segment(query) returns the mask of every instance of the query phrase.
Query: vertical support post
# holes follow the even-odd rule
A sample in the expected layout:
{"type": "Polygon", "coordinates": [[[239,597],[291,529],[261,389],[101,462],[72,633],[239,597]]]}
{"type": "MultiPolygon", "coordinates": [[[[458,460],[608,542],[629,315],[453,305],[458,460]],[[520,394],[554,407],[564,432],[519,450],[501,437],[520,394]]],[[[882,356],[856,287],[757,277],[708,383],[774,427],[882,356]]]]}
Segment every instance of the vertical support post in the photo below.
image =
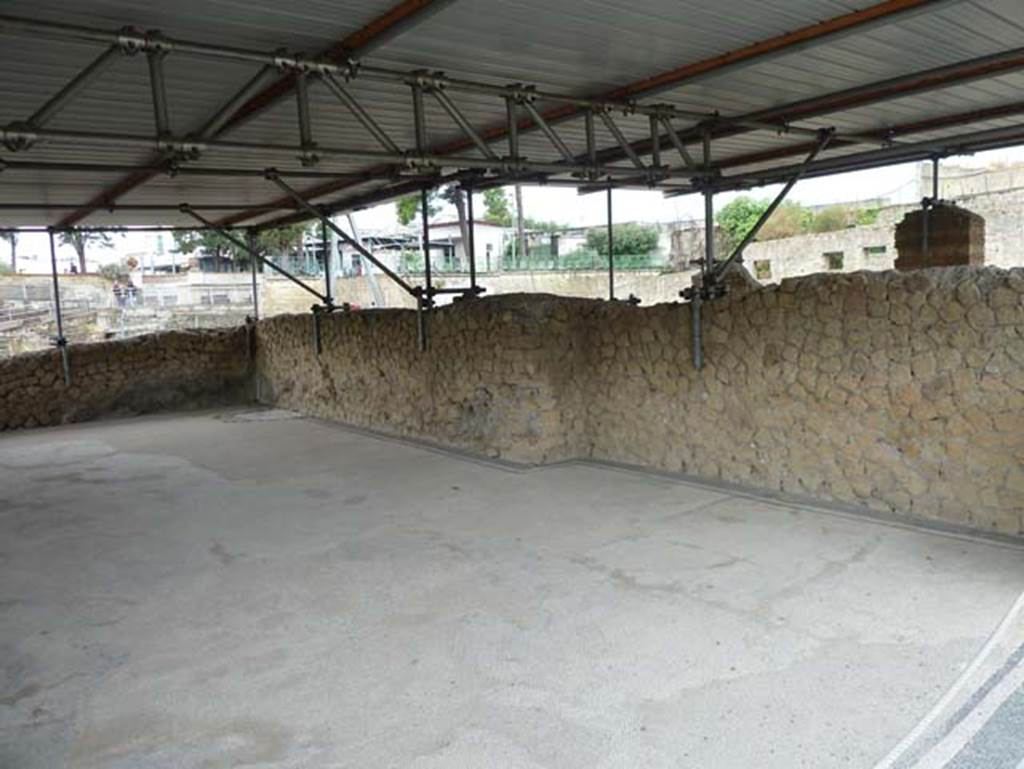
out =
{"type": "Polygon", "coordinates": [[[429,190],[424,187],[421,191],[422,237],[424,256],[424,277],[428,307],[432,303],[433,295],[430,248],[429,211],[428,212],[429,196],[429,190]]]}
{"type": "Polygon", "coordinates": [[[513,163],[517,163],[519,158],[519,150],[518,117],[515,98],[509,95],[506,99],[507,130],[508,140],[509,158],[513,163]]]}
{"type": "Polygon", "coordinates": [[[67,341],[63,333],[63,322],[60,298],[60,292],[54,232],[51,228],[48,232],[49,238],[55,316],[57,327],[57,336],[53,341],[60,351],[64,381],[66,386],[70,386],[71,378],[67,347],[67,341]]]}
{"type": "Polygon", "coordinates": [[[939,197],[939,159],[937,155],[932,158],[932,194],[930,198],[925,198],[923,202],[924,210],[922,220],[922,252],[926,261],[930,255],[930,210],[937,204],[939,197]]]}
{"type": "Polygon", "coordinates": [[[658,169],[661,165],[660,125],[657,116],[651,115],[649,119],[651,136],[652,166],[658,169]]]}
{"type": "Polygon", "coordinates": [[[588,109],[585,113],[584,117],[585,121],[585,131],[588,162],[591,168],[590,175],[592,179],[596,178],[596,173],[593,169],[597,168],[597,151],[595,129],[593,110],[588,109]]]}
{"type": "Polygon", "coordinates": [[[325,294],[327,307],[329,311],[334,306],[332,291],[332,263],[330,251],[330,246],[331,242],[327,232],[326,218],[321,218],[321,244],[324,262],[325,280],[325,294]]]}
{"type": "Polygon", "coordinates": [[[412,91],[413,111],[416,147],[418,152],[422,154],[426,151],[428,141],[422,88],[418,85],[412,85],[412,91]]]}
{"type": "Polygon", "coordinates": [[[711,186],[710,170],[711,166],[711,142],[709,129],[704,128],[702,136],[704,169],[706,173],[704,180],[705,185],[703,190],[705,215],[705,255],[702,272],[705,278],[711,273],[714,267],[715,255],[714,230],[714,214],[713,193],[711,186]]]}
{"type": "Polygon", "coordinates": [[[607,191],[607,233],[608,261],[609,301],[615,301],[614,264],[614,242],[612,212],[612,195],[613,191],[610,182],[607,191]]]}
{"type": "Polygon", "coordinates": [[[424,310],[424,300],[422,294],[418,294],[416,298],[417,304],[417,337],[418,351],[425,352],[427,347],[426,326],[426,322],[424,310]]]}
{"type": "Polygon", "coordinates": [[[475,232],[474,203],[474,190],[470,187],[466,187],[467,203],[467,212],[469,221],[468,240],[468,251],[470,286],[471,290],[475,295],[477,286],[476,265],[475,232]]]}
{"type": "Polygon", "coordinates": [[[257,232],[253,229],[247,230],[247,243],[249,250],[249,254],[251,269],[253,317],[255,321],[259,321],[258,277],[257,274],[257,260],[254,255],[256,251],[257,243],[257,232]]]}
{"type": "Polygon", "coordinates": [[[700,290],[695,290],[691,300],[691,312],[692,360],[695,369],[700,370],[703,368],[704,362],[702,332],[702,298],[700,290]]]}
{"type": "Polygon", "coordinates": [[[313,330],[315,355],[319,357],[322,352],[322,339],[321,318],[322,308],[318,305],[314,305],[312,309],[313,330]]]}

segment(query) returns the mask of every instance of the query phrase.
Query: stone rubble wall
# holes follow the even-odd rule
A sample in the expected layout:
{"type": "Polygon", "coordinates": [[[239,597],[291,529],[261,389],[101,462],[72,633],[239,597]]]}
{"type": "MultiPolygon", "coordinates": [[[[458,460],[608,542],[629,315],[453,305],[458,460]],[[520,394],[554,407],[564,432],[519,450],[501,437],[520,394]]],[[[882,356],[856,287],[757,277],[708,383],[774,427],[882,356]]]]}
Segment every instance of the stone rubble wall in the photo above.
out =
{"type": "Polygon", "coordinates": [[[463,303],[435,311],[428,319],[429,351],[418,351],[416,312],[397,308],[325,315],[321,322],[322,355],[316,356],[313,314],[276,316],[257,323],[256,393],[262,400],[304,413],[402,436],[422,438],[488,455],[539,463],[576,457],[585,451],[585,409],[581,394],[570,385],[571,369],[563,364],[577,360],[583,348],[579,325],[570,321],[589,301],[521,296],[463,303]]]}
{"type": "Polygon", "coordinates": [[[322,319],[322,354],[315,354],[312,314],[268,318],[249,330],[174,332],[70,348],[73,383],[65,388],[56,349],[0,360],[0,430],[56,424],[110,415],[259,399],[311,415],[516,461],[542,464],[581,457],[626,463],[1018,535],[1024,528],[1024,269],[961,267],[907,272],[820,274],[765,287],[740,285],[724,299],[704,305],[705,368],[693,368],[689,304],[646,306],[539,295],[510,295],[458,302],[429,315],[427,353],[418,351],[416,312],[398,309],[337,313],[322,319]]]}
{"type": "Polygon", "coordinates": [[[689,305],[673,304],[644,307],[582,299],[513,295],[464,302],[438,310],[430,317],[429,352],[416,350],[416,314],[405,309],[336,314],[323,322],[323,354],[315,356],[311,316],[280,316],[257,324],[257,376],[262,399],[301,412],[518,461],[542,463],[580,457],[628,463],[1014,534],[1024,534],[1024,270],[967,267],[897,273],[823,274],[737,292],[704,307],[705,367],[698,372],[692,365],[689,305]]]}
{"type": "Polygon", "coordinates": [[[135,414],[161,410],[199,407],[237,401],[245,396],[249,369],[249,336],[243,327],[220,331],[169,332],[115,341],[69,345],[71,385],[65,386],[60,353],[55,349],[24,354],[0,360],[0,431],[83,421],[113,414],[135,414]]]}

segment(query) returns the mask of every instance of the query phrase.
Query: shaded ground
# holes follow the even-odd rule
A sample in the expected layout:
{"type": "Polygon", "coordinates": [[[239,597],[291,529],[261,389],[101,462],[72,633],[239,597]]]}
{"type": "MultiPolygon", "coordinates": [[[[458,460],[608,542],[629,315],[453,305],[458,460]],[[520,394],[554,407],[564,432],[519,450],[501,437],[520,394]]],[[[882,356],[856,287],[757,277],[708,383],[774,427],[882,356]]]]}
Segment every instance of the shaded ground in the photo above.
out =
{"type": "Polygon", "coordinates": [[[1020,549],[787,505],[666,479],[581,464],[527,471],[476,462],[275,412],[152,417],[6,435],[0,443],[0,766],[33,767],[453,767],[870,767],[914,727],[975,656],[1024,586],[1024,555],[1020,549]]]}

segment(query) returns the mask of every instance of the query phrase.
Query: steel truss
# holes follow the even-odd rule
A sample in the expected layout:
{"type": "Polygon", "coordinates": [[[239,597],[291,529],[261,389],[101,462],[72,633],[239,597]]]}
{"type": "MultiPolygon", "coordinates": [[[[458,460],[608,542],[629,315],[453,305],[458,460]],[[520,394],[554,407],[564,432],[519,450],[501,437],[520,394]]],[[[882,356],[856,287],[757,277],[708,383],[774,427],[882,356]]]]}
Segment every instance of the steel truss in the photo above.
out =
{"type": "MultiPolygon", "coordinates": [[[[100,56],[25,121],[9,124],[0,131],[0,141],[12,152],[28,150],[37,142],[70,145],[154,148],[164,158],[163,171],[185,173],[185,164],[211,152],[276,153],[294,156],[305,169],[328,157],[387,164],[395,168],[391,173],[438,173],[445,167],[477,172],[483,184],[488,177],[506,179],[541,174],[547,183],[567,183],[576,186],[601,181],[601,187],[630,186],[678,192],[692,191],[691,181],[701,179],[702,170],[695,166],[681,137],[694,128],[675,125],[676,121],[813,137],[819,129],[752,117],[727,118],[717,114],[680,109],[670,105],[626,100],[590,99],[547,91],[525,84],[500,85],[449,77],[442,73],[422,70],[407,72],[350,60],[339,64],[329,60],[212,45],[124,29],[114,32],[81,26],[52,23],[0,15],[0,31],[50,38],[80,40],[106,45],[100,56]],[[46,124],[108,68],[118,55],[144,54],[147,63],[154,118],[153,135],[47,129],[46,124]],[[187,136],[173,136],[169,130],[169,109],[163,73],[172,56],[192,56],[255,64],[260,69],[199,131],[187,136]],[[275,70],[295,76],[298,144],[282,144],[227,141],[213,138],[235,109],[275,70]],[[411,116],[415,126],[416,147],[404,148],[394,141],[345,85],[355,79],[407,85],[411,93],[411,116]],[[313,136],[309,87],[318,82],[340,102],[379,144],[379,151],[319,144],[313,136]],[[506,104],[508,153],[499,156],[488,139],[475,129],[452,98],[451,93],[477,94],[501,100],[506,104]],[[424,117],[424,100],[436,101],[480,156],[430,152],[424,117]],[[578,111],[587,125],[587,152],[577,157],[538,108],[538,103],[561,105],[578,111]],[[538,128],[562,158],[555,162],[531,161],[519,152],[518,133],[529,126],[538,128]],[[642,120],[650,132],[650,142],[656,147],[647,163],[627,140],[617,120],[642,120]],[[600,162],[593,129],[595,119],[606,127],[629,166],[600,162]],[[682,165],[665,164],[660,149],[661,131],[668,131],[665,141],[678,152],[682,165]]],[[[845,142],[883,146],[890,141],[850,136],[845,142]]],[[[216,169],[230,175],[251,173],[251,169],[216,169]]],[[[309,175],[300,170],[278,169],[282,176],[309,175]]],[[[336,173],[332,177],[342,181],[349,175],[336,173]]]]}
{"type": "MultiPolygon", "coordinates": [[[[258,254],[253,245],[254,231],[312,218],[319,220],[325,242],[328,229],[417,300],[419,348],[426,349],[426,320],[438,294],[478,295],[473,227],[469,233],[470,287],[438,289],[433,286],[425,203],[423,207],[424,286],[411,286],[330,220],[331,214],[417,192],[425,198],[430,187],[455,183],[467,192],[472,224],[473,192],[518,181],[571,186],[583,193],[607,191],[609,299],[615,300],[612,212],[613,188],[655,189],[666,195],[703,194],[706,214],[705,253],[697,286],[680,293],[693,301],[694,363],[701,366],[700,304],[724,293],[723,277],[799,179],[920,159],[930,159],[1024,142],[1024,124],[910,143],[905,134],[1024,113],[1024,102],[935,118],[884,131],[841,133],[832,128],[795,124],[834,112],[1024,68],[1024,47],[742,115],[728,116],[628,98],[582,98],[518,83],[503,85],[457,78],[429,70],[404,71],[347,60],[260,51],[202,43],[126,28],[114,31],[0,15],[0,33],[90,42],[103,47],[98,56],[30,116],[0,128],[0,142],[12,153],[26,153],[38,144],[154,149],[157,157],[149,164],[58,163],[0,159],[0,171],[123,172],[144,176],[155,174],[267,178],[285,197],[264,206],[161,204],[116,204],[117,189],[97,203],[0,203],[7,210],[70,210],[72,221],[80,211],[180,211],[227,238],[253,258],[254,312],[258,315],[255,268],[258,260],[303,287],[319,301],[313,307],[317,351],[321,348],[320,315],[337,309],[331,295],[330,255],[324,257],[328,283],[323,294],[258,254]],[[146,60],[154,131],[146,135],[111,131],[57,130],[46,127],[71,101],[96,82],[119,57],[137,55],[146,60]],[[177,136],[172,133],[164,70],[179,56],[248,63],[257,70],[197,131],[177,136]],[[295,85],[297,143],[238,142],[218,138],[272,76],[283,74],[295,85]],[[715,192],[781,182],[785,186],[749,234],[725,260],[715,260],[713,225],[715,192]],[[398,84],[409,89],[414,146],[406,148],[393,138],[347,86],[355,80],[398,84]],[[326,145],[314,137],[310,87],[325,88],[380,147],[374,150],[326,145]],[[804,143],[742,157],[713,159],[713,140],[758,130],[804,137],[804,143]],[[505,125],[485,131],[473,125],[454,98],[457,93],[488,97],[504,103],[505,125]],[[198,167],[194,162],[210,154],[283,155],[297,159],[297,168],[198,167]],[[463,138],[440,147],[430,145],[425,115],[427,101],[437,103],[463,138]],[[532,161],[520,152],[520,133],[539,130],[560,158],[554,161],[532,161]],[[384,188],[318,206],[310,202],[348,184],[387,182],[384,188]],[[586,146],[576,153],[559,134],[558,124],[582,119],[586,146]],[[327,158],[364,161],[375,165],[363,171],[339,172],[314,168],[327,158]],[[802,163],[723,175],[725,168],[751,166],[799,154],[808,154],[802,163]],[[240,240],[229,225],[278,212],[286,215],[248,228],[248,239],[240,240]],[[299,192],[285,179],[329,179],[316,191],[299,192]],[[864,145],[865,151],[818,160],[827,147],[864,145]],[[622,125],[642,120],[647,139],[630,142],[622,125]],[[614,140],[612,147],[597,146],[595,127],[599,122],[614,140]],[[239,212],[216,222],[199,212],[239,212]],[[498,141],[506,142],[505,153],[495,148],[498,141]]],[[[64,347],[58,299],[58,346],[64,347]]]]}

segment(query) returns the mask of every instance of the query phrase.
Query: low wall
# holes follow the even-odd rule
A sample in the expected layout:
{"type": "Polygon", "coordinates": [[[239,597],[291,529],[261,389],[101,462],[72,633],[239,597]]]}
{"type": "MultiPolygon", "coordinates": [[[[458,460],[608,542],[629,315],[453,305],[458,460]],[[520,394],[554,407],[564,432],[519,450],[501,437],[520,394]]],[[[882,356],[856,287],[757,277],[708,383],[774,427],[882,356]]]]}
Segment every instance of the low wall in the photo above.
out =
{"type": "MultiPolygon", "coordinates": [[[[486,297],[522,293],[549,293],[561,296],[604,299],[608,297],[608,275],[606,271],[544,271],[489,273],[480,273],[479,284],[487,288],[486,297]]],[[[621,270],[615,273],[616,296],[625,299],[631,294],[641,297],[645,304],[676,301],[680,290],[691,284],[691,272],[666,272],[662,270],[621,270]]],[[[306,312],[317,299],[287,279],[265,275],[261,292],[261,314],[268,316],[280,314],[306,312]]],[[[338,303],[347,302],[366,309],[377,306],[372,288],[366,277],[341,277],[335,281],[334,296],[338,303]]],[[[386,276],[378,275],[376,279],[386,307],[415,308],[415,300],[386,276]]],[[[469,277],[443,274],[435,277],[434,284],[438,287],[469,286],[469,277]]],[[[323,278],[307,278],[307,282],[318,290],[322,290],[323,278]]],[[[418,278],[412,278],[413,283],[423,282],[418,278]]]]}
{"type": "Polygon", "coordinates": [[[133,414],[172,408],[178,409],[211,405],[238,400],[246,390],[249,365],[248,338],[245,327],[222,331],[194,332],[170,332],[125,340],[69,346],[72,381],[70,386],[65,386],[59,350],[53,350],[24,354],[0,361],[0,430],[60,424],[91,419],[111,414],[133,414]]]}
{"type": "Polygon", "coordinates": [[[436,311],[430,319],[428,353],[416,351],[416,313],[397,309],[337,315],[323,320],[323,355],[314,355],[311,316],[274,317],[258,323],[256,371],[262,398],[310,414],[520,461],[547,462],[579,456],[630,463],[1016,534],[1022,533],[1024,494],[1024,270],[960,269],[817,275],[733,295],[705,307],[706,366],[698,372],[691,364],[690,308],[680,304],[640,307],[589,300],[515,295],[465,302],[436,311]]]}

